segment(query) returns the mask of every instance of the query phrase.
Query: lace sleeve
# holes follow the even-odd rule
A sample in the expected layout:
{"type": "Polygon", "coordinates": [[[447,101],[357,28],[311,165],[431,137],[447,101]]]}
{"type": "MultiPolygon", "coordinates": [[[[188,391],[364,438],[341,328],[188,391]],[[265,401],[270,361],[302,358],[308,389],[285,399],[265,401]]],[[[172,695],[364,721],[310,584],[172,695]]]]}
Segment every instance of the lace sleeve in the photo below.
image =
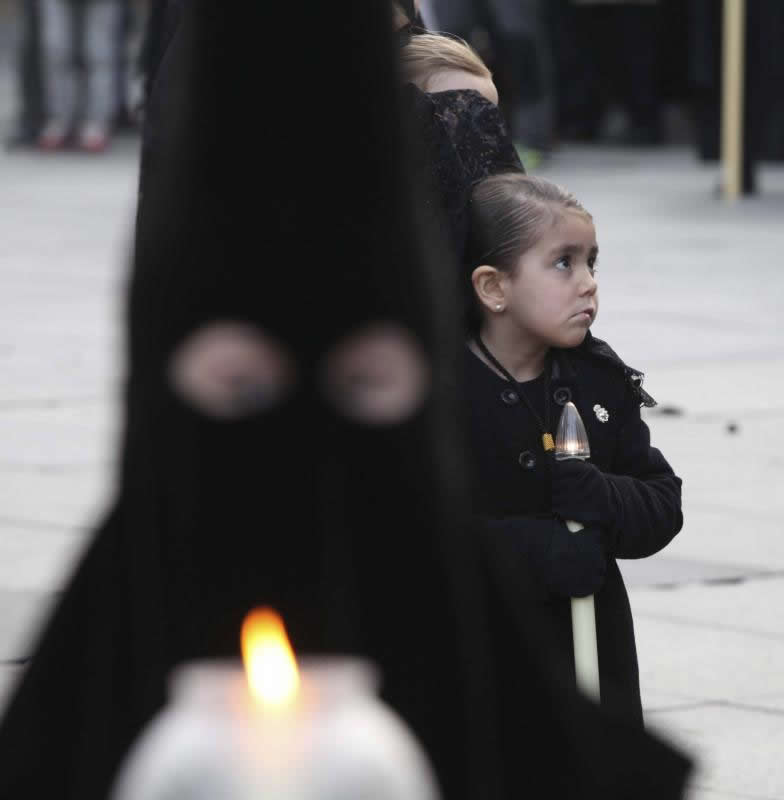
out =
{"type": "Polygon", "coordinates": [[[452,90],[432,94],[436,116],[452,143],[461,163],[464,181],[468,187],[489,176],[504,171],[525,172],[500,110],[475,90],[452,90]]]}

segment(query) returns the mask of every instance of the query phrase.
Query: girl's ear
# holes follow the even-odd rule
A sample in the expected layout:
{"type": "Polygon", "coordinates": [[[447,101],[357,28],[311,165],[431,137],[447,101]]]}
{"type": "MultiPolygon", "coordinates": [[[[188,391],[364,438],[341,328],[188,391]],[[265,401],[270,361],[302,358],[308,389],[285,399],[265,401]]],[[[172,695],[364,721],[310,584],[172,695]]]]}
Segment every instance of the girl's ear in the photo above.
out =
{"type": "Polygon", "coordinates": [[[487,265],[481,265],[472,272],[472,285],[479,300],[486,309],[492,311],[497,311],[505,306],[505,296],[502,284],[504,273],[494,267],[487,265]]]}

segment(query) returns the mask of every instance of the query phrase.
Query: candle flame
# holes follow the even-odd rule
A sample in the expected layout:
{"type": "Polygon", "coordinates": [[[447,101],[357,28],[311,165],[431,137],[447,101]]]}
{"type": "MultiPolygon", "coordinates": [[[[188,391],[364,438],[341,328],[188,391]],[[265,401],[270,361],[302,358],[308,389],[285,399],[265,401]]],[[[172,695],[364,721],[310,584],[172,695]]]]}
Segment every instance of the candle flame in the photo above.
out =
{"type": "Polygon", "coordinates": [[[249,613],[242,625],[241,638],[243,658],[247,677],[251,693],[261,706],[271,710],[280,710],[291,705],[297,694],[299,686],[299,674],[295,657],[281,618],[275,611],[269,608],[258,608],[249,613]]]}

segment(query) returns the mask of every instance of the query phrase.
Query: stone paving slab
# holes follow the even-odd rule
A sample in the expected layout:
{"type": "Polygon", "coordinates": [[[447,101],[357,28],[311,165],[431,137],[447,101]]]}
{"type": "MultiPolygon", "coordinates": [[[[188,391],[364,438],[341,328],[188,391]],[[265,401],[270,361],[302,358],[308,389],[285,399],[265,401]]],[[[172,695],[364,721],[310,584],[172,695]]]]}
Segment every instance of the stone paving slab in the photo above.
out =
{"type": "Polygon", "coordinates": [[[784,714],[717,704],[695,708],[650,714],[651,726],[664,734],[696,756],[699,765],[690,796],[696,800],[713,797],[730,798],[747,798],[751,800],[780,800],[784,783],[784,761],[781,757],[781,745],[784,740],[784,714]]]}
{"type": "Polygon", "coordinates": [[[741,581],[751,577],[760,577],[778,573],[746,565],[707,562],[701,560],[676,558],[659,554],[644,559],[630,560],[620,560],[618,563],[628,589],[651,588],[673,588],[695,583],[720,583],[741,581]]]}
{"type": "Polygon", "coordinates": [[[13,690],[14,685],[21,675],[22,668],[14,665],[0,665],[0,712],[5,705],[9,692],[13,690]]]}
{"type": "Polygon", "coordinates": [[[714,798],[748,798],[752,800],[770,800],[784,796],[784,771],[779,757],[784,737],[784,619],[779,611],[784,590],[784,578],[759,578],[736,584],[693,585],[665,590],[638,588],[631,592],[640,669],[643,702],[647,724],[664,734],[696,758],[698,769],[688,800],[710,800],[714,798]],[[748,747],[757,755],[747,758],[748,747]]]}
{"type": "Polygon", "coordinates": [[[19,407],[0,409],[0,469],[10,470],[14,468],[29,471],[36,469],[52,471],[83,470],[88,467],[99,472],[116,453],[116,406],[107,402],[63,405],[39,408],[19,407]]]}
{"type": "MultiPolygon", "coordinates": [[[[784,417],[784,354],[781,349],[784,336],[779,331],[769,334],[775,337],[773,342],[756,340],[758,349],[767,351],[759,355],[752,353],[727,353],[703,354],[698,363],[692,362],[681,353],[677,355],[677,363],[660,362],[646,365],[646,385],[662,406],[676,406],[690,421],[720,426],[730,420],[739,421],[742,431],[745,418],[755,419],[762,415],[780,420],[784,417]]],[[[656,417],[660,410],[654,409],[646,412],[648,418],[656,417]]]]}
{"type": "Polygon", "coordinates": [[[704,699],[696,696],[680,694],[669,691],[662,691],[655,688],[645,687],[642,693],[644,706],[646,715],[650,712],[658,712],[678,709],[691,708],[704,703],[704,699]]]}
{"type": "MultiPolygon", "coordinates": [[[[45,593],[60,589],[71,570],[75,558],[79,556],[85,546],[90,534],[88,530],[74,531],[51,525],[9,524],[0,520],[0,592],[6,590],[45,593]]],[[[12,612],[0,602],[0,621],[5,613],[12,612]]]]}
{"type": "Polygon", "coordinates": [[[690,792],[688,793],[687,800],[778,800],[773,798],[766,798],[758,795],[740,794],[736,792],[727,792],[723,791],[707,790],[697,787],[692,787],[690,792]]]}
{"type": "Polygon", "coordinates": [[[652,431],[652,442],[662,450],[683,480],[684,529],[661,554],[671,558],[743,566],[752,573],[758,571],[775,571],[784,569],[784,493],[780,490],[784,477],[784,428],[784,416],[764,415],[739,417],[733,414],[700,422],[688,416],[676,417],[648,414],[647,419],[652,431]],[[738,421],[739,429],[736,434],[727,434],[726,419],[738,421]]]}
{"type": "Polygon", "coordinates": [[[770,710],[774,710],[784,714],[784,693],[780,692],[781,691],[772,693],[763,691],[759,694],[752,693],[747,699],[747,704],[751,706],[762,707],[770,710]]]}
{"type": "Polygon", "coordinates": [[[664,551],[672,557],[705,561],[711,563],[744,564],[750,569],[765,571],[780,571],[784,562],[784,543],[781,539],[781,530],[776,517],[760,515],[756,517],[733,508],[700,508],[695,504],[684,502],[684,511],[687,521],[682,532],[664,551]]]}
{"type": "MultiPolygon", "coordinates": [[[[749,703],[766,694],[770,696],[784,694],[784,632],[774,613],[764,608],[765,594],[758,591],[761,581],[732,586],[690,587],[670,592],[633,592],[631,600],[634,615],[641,683],[644,702],[648,690],[709,702],[749,703]],[[760,615],[744,616],[744,604],[758,611],[760,615]],[[702,619],[696,610],[690,619],[691,603],[704,609],[702,619]],[[746,595],[757,596],[758,604],[745,599],[746,595]],[[712,603],[715,609],[714,617],[707,612],[712,603]],[[669,598],[669,594],[683,596],[682,603],[679,597],[669,598]],[[667,600],[678,607],[669,609],[667,600]],[[723,614],[727,621],[718,619],[723,614]]],[[[777,599],[782,595],[779,581],[777,599]]],[[[784,782],[781,787],[784,796],[784,782]]]]}
{"type": "Polygon", "coordinates": [[[724,582],[712,585],[681,586],[670,590],[634,590],[631,597],[635,618],[655,617],[707,628],[713,626],[718,630],[743,631],[752,636],[784,640],[784,614],[782,610],[782,599],[784,595],[784,576],[778,575],[751,579],[746,582],[724,582]]]}
{"type": "Polygon", "coordinates": [[[104,512],[113,482],[114,469],[108,465],[98,468],[92,465],[80,467],[68,465],[61,469],[43,470],[8,470],[0,467],[0,529],[17,527],[54,532],[77,532],[93,526],[97,518],[104,512]]]}
{"type": "Polygon", "coordinates": [[[0,593],[0,606],[3,610],[0,620],[0,664],[8,664],[8,662],[19,662],[30,657],[37,634],[57,597],[54,592],[17,591],[2,589],[0,593]]]}

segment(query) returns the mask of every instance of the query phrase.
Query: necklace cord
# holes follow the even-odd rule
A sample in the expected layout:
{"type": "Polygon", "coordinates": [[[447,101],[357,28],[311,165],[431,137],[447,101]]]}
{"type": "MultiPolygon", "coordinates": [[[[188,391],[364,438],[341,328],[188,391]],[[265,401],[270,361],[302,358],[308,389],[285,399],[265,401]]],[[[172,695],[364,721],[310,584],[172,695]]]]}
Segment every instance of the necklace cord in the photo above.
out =
{"type": "Polygon", "coordinates": [[[515,387],[518,397],[523,400],[542,431],[542,443],[544,450],[548,452],[554,449],[554,443],[550,428],[549,398],[550,380],[550,353],[546,355],[544,373],[544,399],[545,421],[543,422],[527,394],[522,383],[515,379],[509,372],[495,357],[489,350],[478,334],[475,339],[477,346],[493,367],[515,387]]]}

